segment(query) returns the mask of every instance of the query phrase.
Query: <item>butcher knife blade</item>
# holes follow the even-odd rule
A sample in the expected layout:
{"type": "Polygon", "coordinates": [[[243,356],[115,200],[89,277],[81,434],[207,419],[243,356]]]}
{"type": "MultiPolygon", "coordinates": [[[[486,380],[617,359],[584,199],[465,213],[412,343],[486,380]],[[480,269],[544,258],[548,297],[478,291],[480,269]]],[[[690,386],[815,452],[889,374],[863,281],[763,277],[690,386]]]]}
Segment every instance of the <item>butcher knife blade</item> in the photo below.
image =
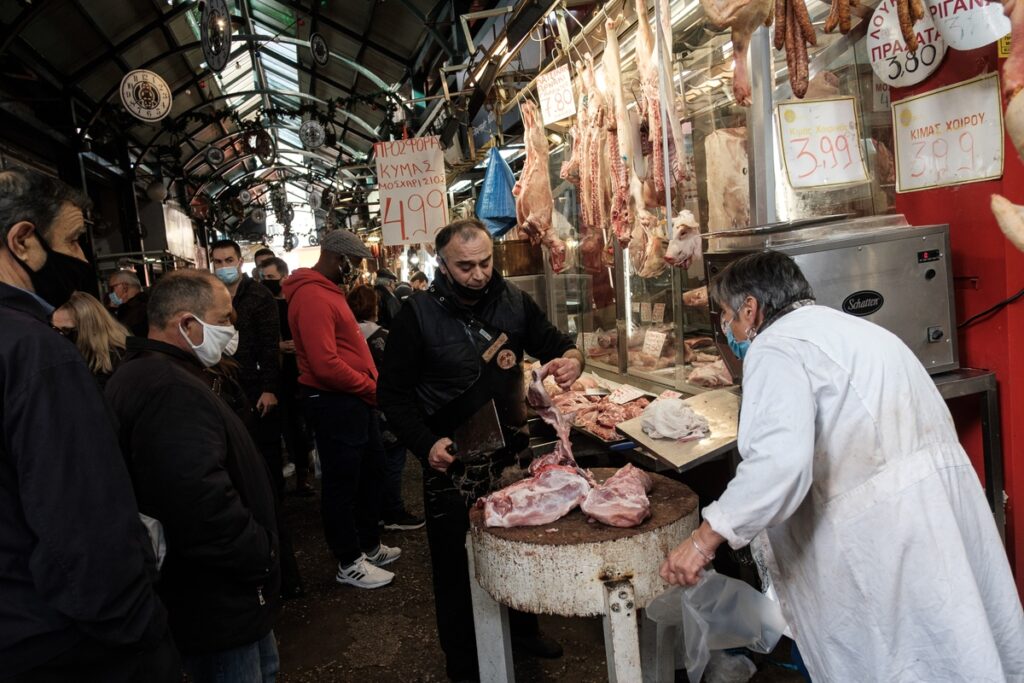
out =
{"type": "Polygon", "coordinates": [[[486,403],[471,417],[454,431],[454,446],[453,453],[460,460],[466,463],[470,463],[480,459],[504,447],[505,440],[499,420],[495,403],[492,399],[486,403]]]}

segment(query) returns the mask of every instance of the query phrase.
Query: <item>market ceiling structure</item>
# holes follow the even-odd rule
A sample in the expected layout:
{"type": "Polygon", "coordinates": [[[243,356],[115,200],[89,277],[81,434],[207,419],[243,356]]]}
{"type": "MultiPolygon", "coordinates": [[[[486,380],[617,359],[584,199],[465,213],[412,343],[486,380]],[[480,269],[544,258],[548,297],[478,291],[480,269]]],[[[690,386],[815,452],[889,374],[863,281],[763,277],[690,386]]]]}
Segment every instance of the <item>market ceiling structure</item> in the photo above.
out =
{"type": "Polygon", "coordinates": [[[293,203],[306,203],[324,187],[357,202],[371,175],[369,164],[374,142],[399,133],[425,110],[423,95],[438,91],[441,66],[465,62],[468,55],[460,15],[516,3],[482,0],[227,0],[231,31],[230,53],[221,72],[207,65],[201,39],[204,3],[196,0],[19,0],[0,3],[0,57],[8,51],[71,101],[75,131],[63,131],[83,149],[122,167],[127,165],[139,179],[183,179],[184,200],[201,214],[215,200],[217,206],[241,193],[270,207],[270,187],[293,203]],[[149,125],[127,114],[118,91],[125,74],[138,68],[153,71],[165,80],[174,99],[168,117],[149,125]],[[299,127],[310,119],[323,124],[328,143],[311,148],[300,140],[299,127]],[[308,44],[313,33],[321,35],[330,51],[330,59],[315,60],[308,44]],[[270,134],[277,152],[268,156],[254,148],[260,130],[270,134]]]}

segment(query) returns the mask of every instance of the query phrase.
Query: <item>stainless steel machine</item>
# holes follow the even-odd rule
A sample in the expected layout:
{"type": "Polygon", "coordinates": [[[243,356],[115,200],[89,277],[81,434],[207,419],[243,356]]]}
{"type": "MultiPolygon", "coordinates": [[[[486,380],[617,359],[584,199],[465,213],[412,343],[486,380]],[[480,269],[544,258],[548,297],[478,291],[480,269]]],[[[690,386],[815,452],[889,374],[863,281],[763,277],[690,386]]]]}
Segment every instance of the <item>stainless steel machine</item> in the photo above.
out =
{"type": "MultiPolygon", "coordinates": [[[[709,278],[714,277],[727,263],[747,253],[769,249],[780,251],[793,257],[809,281],[819,303],[874,322],[900,337],[921,361],[930,374],[935,374],[958,369],[959,365],[948,225],[910,226],[901,214],[854,219],[841,216],[712,233],[708,236],[709,248],[705,253],[705,265],[709,278]]],[[[725,345],[718,324],[712,328],[720,347],[725,345]]],[[[712,301],[712,319],[718,320],[712,301]]]]}

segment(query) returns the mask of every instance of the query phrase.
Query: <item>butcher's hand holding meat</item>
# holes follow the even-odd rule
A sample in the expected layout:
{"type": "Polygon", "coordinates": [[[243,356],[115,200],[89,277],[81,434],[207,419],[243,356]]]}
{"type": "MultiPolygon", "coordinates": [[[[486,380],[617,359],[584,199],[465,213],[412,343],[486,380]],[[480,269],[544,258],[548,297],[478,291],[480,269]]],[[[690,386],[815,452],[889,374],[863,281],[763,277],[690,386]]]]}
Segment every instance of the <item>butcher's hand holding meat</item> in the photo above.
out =
{"type": "Polygon", "coordinates": [[[602,484],[590,490],[581,504],[581,508],[587,516],[610,526],[621,527],[636,527],[651,515],[651,507],[647,493],[652,489],[652,480],[646,473],[628,463],[602,484]]]}
{"type": "MultiPolygon", "coordinates": [[[[1021,93],[1024,88],[1024,0],[1004,0],[1004,12],[1011,20],[1011,53],[1005,62],[1002,74],[1003,93],[1008,102],[1005,113],[1005,126],[1021,158],[1024,159],[1024,97],[1021,93]]],[[[991,199],[991,208],[1001,229],[1010,241],[1019,249],[1024,251],[1024,206],[1016,205],[1000,195],[994,194],[991,199]]]]}

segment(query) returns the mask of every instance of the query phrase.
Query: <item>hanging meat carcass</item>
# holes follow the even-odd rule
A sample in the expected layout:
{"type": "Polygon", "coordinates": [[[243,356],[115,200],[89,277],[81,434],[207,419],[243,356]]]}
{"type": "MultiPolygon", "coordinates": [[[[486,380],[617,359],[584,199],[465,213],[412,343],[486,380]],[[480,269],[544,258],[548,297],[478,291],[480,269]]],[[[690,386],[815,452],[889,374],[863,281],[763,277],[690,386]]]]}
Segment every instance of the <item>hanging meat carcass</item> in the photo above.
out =
{"type": "MultiPolygon", "coordinates": [[[[1004,65],[1002,76],[1003,92],[1008,102],[1005,113],[1005,126],[1020,156],[1024,160],[1024,76],[1024,0],[1004,0],[1004,12],[1011,20],[1011,53],[1004,65]]],[[[1016,205],[1000,195],[994,194],[991,199],[991,208],[1001,229],[1010,241],[1019,249],[1024,250],[1024,206],[1016,205]]]]}
{"type": "Polygon", "coordinates": [[[747,162],[746,140],[747,136],[746,128],[719,129],[705,137],[707,192],[710,199],[708,207],[708,230],[712,232],[748,226],[750,222],[750,195],[747,162]]]}
{"type": "Polygon", "coordinates": [[[730,29],[735,59],[733,90],[737,103],[744,107],[750,105],[751,89],[750,77],[747,67],[747,55],[751,35],[760,25],[771,26],[772,20],[773,0],[700,0],[709,21],[716,26],[730,29]]]}
{"type": "Polygon", "coordinates": [[[634,212],[635,220],[630,251],[630,258],[635,274],[644,278],[656,277],[662,273],[668,266],[664,259],[668,240],[662,233],[662,229],[657,216],[646,209],[642,195],[642,182],[634,175],[631,179],[631,191],[634,201],[634,212]]]}
{"type": "Polygon", "coordinates": [[[612,200],[610,214],[612,228],[622,247],[627,247],[630,241],[633,221],[630,210],[630,174],[633,167],[633,154],[628,115],[623,94],[620,53],[617,31],[623,20],[621,15],[606,22],[606,45],[602,56],[607,89],[612,102],[612,115],[607,117],[608,144],[610,159],[610,176],[612,188],[612,200]]]}
{"type": "Polygon", "coordinates": [[[565,269],[566,247],[558,236],[552,224],[553,200],[549,172],[549,152],[547,139],[536,106],[532,102],[526,101],[521,105],[526,153],[524,165],[520,179],[514,188],[519,229],[525,233],[533,244],[542,244],[548,247],[551,267],[557,273],[565,269]]]}

